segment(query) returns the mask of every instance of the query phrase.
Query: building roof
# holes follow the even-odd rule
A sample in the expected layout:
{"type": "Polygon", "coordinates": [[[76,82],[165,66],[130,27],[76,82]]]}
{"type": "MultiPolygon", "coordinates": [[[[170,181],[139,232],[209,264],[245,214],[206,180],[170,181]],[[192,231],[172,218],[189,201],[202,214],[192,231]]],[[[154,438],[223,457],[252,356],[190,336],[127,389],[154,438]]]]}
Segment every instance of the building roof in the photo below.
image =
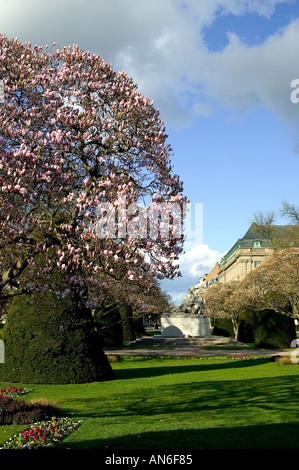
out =
{"type": "MultiPolygon", "coordinates": [[[[250,227],[242,239],[243,240],[262,239],[266,240],[270,240],[270,236],[265,232],[267,231],[263,231],[255,221],[250,227]]],[[[271,232],[272,237],[273,236],[278,232],[278,233],[284,230],[290,226],[286,225],[272,225],[270,228],[271,232]]]]}
{"type": "MultiPolygon", "coordinates": [[[[227,253],[223,257],[220,262],[220,266],[222,266],[228,262],[240,248],[251,248],[268,247],[268,248],[272,246],[272,240],[270,236],[271,235],[267,235],[266,231],[262,231],[256,222],[253,222],[243,237],[238,240],[227,253]]],[[[283,230],[284,230],[289,226],[283,225],[274,225],[271,227],[272,235],[283,230]]]]}

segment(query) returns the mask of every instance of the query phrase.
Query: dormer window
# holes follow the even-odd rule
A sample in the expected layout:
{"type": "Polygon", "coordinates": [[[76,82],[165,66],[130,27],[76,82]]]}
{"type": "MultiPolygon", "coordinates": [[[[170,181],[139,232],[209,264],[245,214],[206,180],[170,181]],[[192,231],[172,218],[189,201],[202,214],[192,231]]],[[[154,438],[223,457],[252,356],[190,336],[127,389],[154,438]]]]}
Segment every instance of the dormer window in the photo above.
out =
{"type": "Polygon", "coordinates": [[[255,240],[253,244],[254,248],[261,247],[261,241],[259,240],[255,240]]]}

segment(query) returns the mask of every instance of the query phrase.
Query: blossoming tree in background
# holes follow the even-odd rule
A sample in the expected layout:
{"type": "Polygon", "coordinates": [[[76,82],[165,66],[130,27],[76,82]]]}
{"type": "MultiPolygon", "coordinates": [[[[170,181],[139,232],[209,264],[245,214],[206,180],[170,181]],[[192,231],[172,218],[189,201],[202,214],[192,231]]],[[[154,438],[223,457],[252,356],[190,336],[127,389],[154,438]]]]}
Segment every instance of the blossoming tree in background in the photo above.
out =
{"type": "Polygon", "coordinates": [[[203,292],[203,296],[205,300],[205,315],[212,319],[221,318],[219,319],[228,318],[232,321],[232,323],[234,334],[234,338],[237,339],[238,333],[238,322],[240,307],[235,305],[234,299],[239,287],[239,281],[231,281],[226,283],[220,283],[213,285],[207,289],[203,292]]]}
{"type": "Polygon", "coordinates": [[[248,274],[240,283],[233,301],[234,309],[249,308],[259,310],[266,310],[270,309],[274,311],[295,319],[299,319],[299,293],[298,289],[299,283],[299,248],[294,247],[281,250],[275,252],[259,266],[248,274]]]}
{"type": "MultiPolygon", "coordinates": [[[[238,339],[240,313],[245,311],[258,312],[265,312],[269,311],[273,314],[279,314],[289,318],[298,320],[299,316],[299,248],[294,247],[275,251],[266,260],[253,270],[247,274],[243,280],[239,281],[233,281],[226,283],[220,283],[208,289],[204,292],[205,304],[205,313],[212,318],[229,318],[232,322],[235,338],[238,339]]],[[[281,330],[279,335],[283,336],[281,330]]],[[[293,320],[288,323],[293,324],[293,320]]],[[[289,334],[294,334],[291,330],[289,334]]]]}

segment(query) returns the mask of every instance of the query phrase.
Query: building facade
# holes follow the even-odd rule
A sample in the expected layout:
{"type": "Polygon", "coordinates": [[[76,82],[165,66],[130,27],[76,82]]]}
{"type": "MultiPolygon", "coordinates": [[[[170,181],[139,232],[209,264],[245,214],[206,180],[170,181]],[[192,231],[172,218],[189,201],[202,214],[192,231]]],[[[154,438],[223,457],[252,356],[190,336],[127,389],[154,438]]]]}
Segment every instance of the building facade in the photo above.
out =
{"type": "Polygon", "coordinates": [[[244,236],[237,241],[221,260],[217,276],[218,282],[224,283],[236,280],[243,280],[247,274],[254,269],[268,257],[273,253],[272,243],[271,239],[262,234],[257,228],[257,224],[253,223],[244,236]]]}

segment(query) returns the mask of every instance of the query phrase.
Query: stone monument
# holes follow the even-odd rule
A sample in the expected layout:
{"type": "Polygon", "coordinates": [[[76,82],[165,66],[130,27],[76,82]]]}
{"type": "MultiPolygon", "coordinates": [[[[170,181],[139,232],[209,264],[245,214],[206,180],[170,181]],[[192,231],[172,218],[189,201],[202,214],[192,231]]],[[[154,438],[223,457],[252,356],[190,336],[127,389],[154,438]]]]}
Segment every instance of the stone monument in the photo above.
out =
{"type": "Polygon", "coordinates": [[[203,314],[204,310],[204,300],[198,291],[196,286],[188,289],[188,290],[182,303],[179,307],[175,307],[171,312],[164,313],[161,318],[161,337],[195,337],[210,336],[210,319],[203,314]]]}

